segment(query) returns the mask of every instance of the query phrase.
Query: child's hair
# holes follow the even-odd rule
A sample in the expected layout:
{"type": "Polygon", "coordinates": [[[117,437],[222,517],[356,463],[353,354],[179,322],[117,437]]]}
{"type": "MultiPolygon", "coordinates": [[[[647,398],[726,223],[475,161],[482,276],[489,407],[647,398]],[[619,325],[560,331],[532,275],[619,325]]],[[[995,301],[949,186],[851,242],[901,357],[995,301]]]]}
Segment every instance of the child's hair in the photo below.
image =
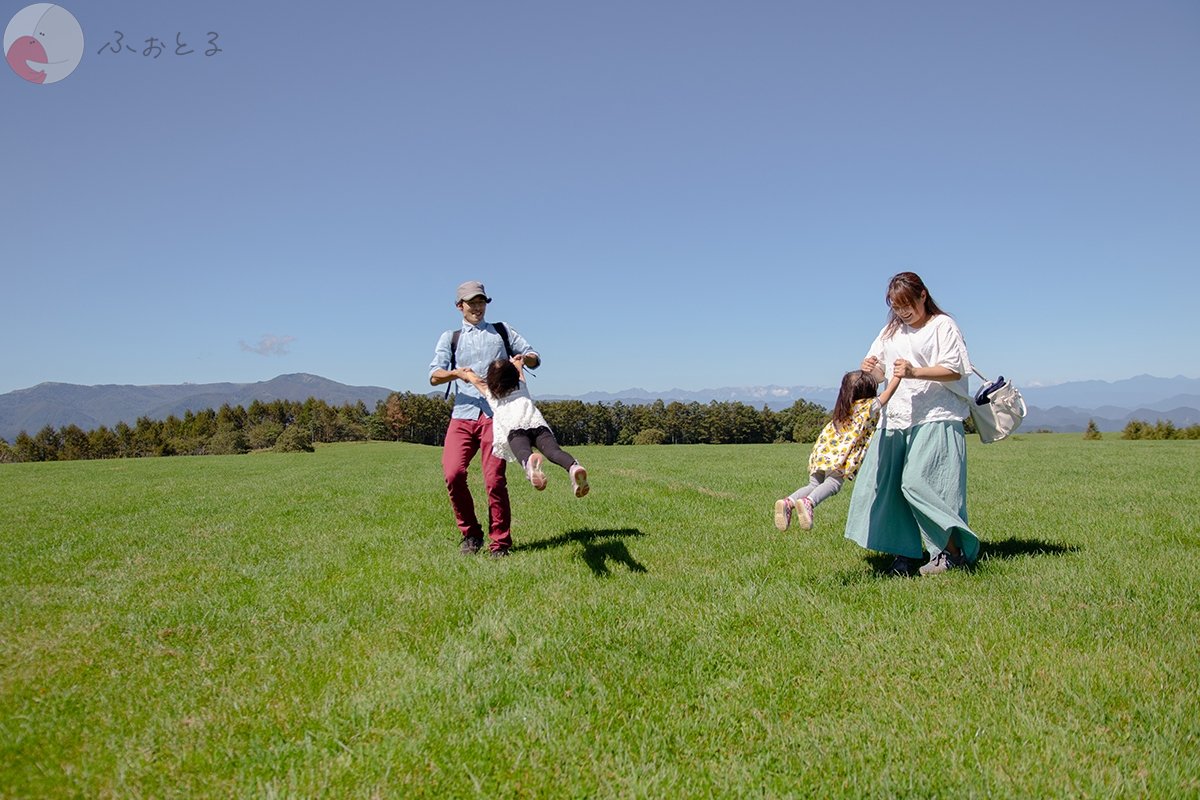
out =
{"type": "Polygon", "coordinates": [[[859,370],[854,370],[846,373],[843,377],[833,412],[833,423],[839,430],[852,420],[852,409],[855,402],[862,399],[873,398],[877,396],[877,384],[874,377],[869,373],[859,370]]]}
{"type": "Polygon", "coordinates": [[[921,301],[921,294],[925,293],[924,308],[925,314],[931,317],[945,313],[936,304],[920,276],[913,272],[901,272],[892,277],[889,282],[885,300],[889,308],[889,316],[885,329],[885,335],[889,336],[897,331],[902,323],[893,309],[895,305],[916,307],[921,301]]]}
{"type": "Polygon", "coordinates": [[[490,364],[487,372],[486,383],[491,394],[497,398],[505,397],[518,387],[520,380],[520,374],[516,366],[509,359],[497,359],[490,364]]]}

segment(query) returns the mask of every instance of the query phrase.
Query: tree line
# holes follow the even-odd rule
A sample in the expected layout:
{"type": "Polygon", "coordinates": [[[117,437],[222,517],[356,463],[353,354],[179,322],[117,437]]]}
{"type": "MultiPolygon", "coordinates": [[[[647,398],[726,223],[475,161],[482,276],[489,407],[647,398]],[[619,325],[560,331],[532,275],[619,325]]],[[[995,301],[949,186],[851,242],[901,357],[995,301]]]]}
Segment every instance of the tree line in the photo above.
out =
{"type": "Polygon", "coordinates": [[[1135,420],[1129,421],[1123,429],[1121,438],[1133,440],[1159,440],[1182,439],[1196,440],[1200,439],[1200,424],[1196,424],[1185,427],[1178,427],[1169,420],[1159,420],[1152,424],[1145,421],[1135,420]]]}
{"type": "MultiPolygon", "coordinates": [[[[441,395],[398,392],[378,402],[372,411],[362,402],[335,406],[314,397],[304,401],[254,401],[247,407],[228,405],[159,420],[142,415],[131,425],[123,422],[86,431],[74,424],[58,427],[47,425],[33,435],[21,430],[12,443],[0,438],[0,462],[19,462],[198,455],[225,455],[267,450],[286,451],[311,451],[315,442],[394,441],[441,446],[454,403],[441,395]]],[[[562,445],[699,444],[741,444],[783,442],[813,442],[831,415],[823,406],[801,399],[785,410],[758,409],[739,402],[682,403],[657,400],[649,404],[599,403],[566,400],[539,402],[539,407],[562,445]]]]}

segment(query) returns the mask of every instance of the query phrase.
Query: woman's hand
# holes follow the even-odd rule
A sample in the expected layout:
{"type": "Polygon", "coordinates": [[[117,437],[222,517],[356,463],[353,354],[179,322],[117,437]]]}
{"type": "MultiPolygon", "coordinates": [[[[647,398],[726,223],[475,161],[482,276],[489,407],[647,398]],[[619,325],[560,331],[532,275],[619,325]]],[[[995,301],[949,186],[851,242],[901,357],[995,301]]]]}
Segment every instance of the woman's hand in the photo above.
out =
{"type": "Polygon", "coordinates": [[[897,358],[893,365],[893,374],[902,378],[915,378],[915,369],[911,363],[907,360],[902,358],[897,358]]]}
{"type": "Polygon", "coordinates": [[[875,356],[868,356],[861,361],[860,370],[871,375],[876,379],[876,382],[881,382],[884,376],[882,366],[879,361],[875,356]]]}

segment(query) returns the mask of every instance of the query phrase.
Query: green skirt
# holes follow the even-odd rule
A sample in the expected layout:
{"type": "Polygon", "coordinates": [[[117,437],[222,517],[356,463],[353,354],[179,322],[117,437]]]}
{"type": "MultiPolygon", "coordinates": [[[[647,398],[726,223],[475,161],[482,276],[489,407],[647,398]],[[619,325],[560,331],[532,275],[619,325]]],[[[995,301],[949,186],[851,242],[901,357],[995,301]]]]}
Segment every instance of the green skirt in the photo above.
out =
{"type": "Polygon", "coordinates": [[[932,558],[954,540],[970,563],[977,560],[980,546],[979,537],[968,527],[966,501],[966,444],[962,422],[931,422],[917,425],[907,430],[877,429],[869,443],[868,450],[854,484],[844,535],[867,549],[915,558],[921,558],[924,540],[932,558]]]}

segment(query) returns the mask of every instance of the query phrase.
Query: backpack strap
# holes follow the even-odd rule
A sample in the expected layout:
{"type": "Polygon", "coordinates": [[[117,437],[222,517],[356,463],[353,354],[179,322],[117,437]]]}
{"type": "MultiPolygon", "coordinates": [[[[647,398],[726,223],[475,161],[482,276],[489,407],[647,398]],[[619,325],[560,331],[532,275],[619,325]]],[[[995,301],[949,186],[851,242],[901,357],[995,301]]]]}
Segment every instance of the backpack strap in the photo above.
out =
{"type": "Polygon", "coordinates": [[[513,355],[509,338],[509,333],[504,323],[500,322],[494,322],[493,326],[501,337],[504,345],[506,357],[510,359],[513,355]]]}

